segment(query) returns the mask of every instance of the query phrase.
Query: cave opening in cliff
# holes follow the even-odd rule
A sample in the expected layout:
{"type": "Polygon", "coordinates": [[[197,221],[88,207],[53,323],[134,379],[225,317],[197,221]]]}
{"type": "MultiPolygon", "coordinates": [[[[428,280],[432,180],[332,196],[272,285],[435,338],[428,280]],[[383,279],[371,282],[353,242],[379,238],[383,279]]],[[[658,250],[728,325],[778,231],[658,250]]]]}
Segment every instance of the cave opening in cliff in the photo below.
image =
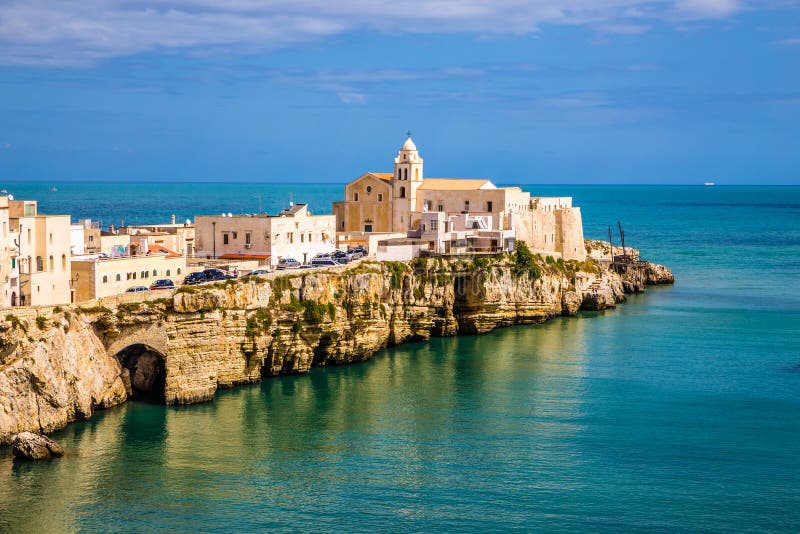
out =
{"type": "Polygon", "coordinates": [[[165,399],[166,369],[163,355],[144,344],[134,344],[120,351],[117,356],[123,368],[123,375],[129,399],[163,403],[165,399]]]}

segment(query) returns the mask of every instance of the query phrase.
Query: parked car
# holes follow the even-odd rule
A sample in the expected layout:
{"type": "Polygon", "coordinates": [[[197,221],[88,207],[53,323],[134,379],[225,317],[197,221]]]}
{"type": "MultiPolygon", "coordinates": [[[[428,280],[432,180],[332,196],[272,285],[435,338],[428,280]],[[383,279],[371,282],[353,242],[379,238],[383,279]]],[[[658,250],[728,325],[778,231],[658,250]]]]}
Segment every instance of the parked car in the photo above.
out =
{"type": "Polygon", "coordinates": [[[368,255],[368,253],[367,249],[361,246],[357,246],[349,250],[359,253],[361,257],[364,257],[368,255]]]}
{"type": "Polygon", "coordinates": [[[140,292],[149,291],[149,288],[144,286],[134,286],[127,289],[126,292],[140,292]]]}
{"type": "Polygon", "coordinates": [[[320,254],[316,254],[312,259],[320,259],[329,258],[331,257],[331,253],[318,253],[320,254]]]}
{"type": "Polygon", "coordinates": [[[287,269],[295,269],[300,267],[301,263],[293,258],[281,258],[276,268],[280,270],[287,269]]]}
{"type": "Polygon", "coordinates": [[[159,290],[174,289],[175,285],[172,280],[168,279],[159,279],[152,283],[149,290],[159,290]]]}
{"type": "Polygon", "coordinates": [[[272,272],[270,270],[266,269],[256,269],[258,270],[254,270],[249,273],[251,275],[264,275],[269,274],[272,272]]]}
{"type": "Polygon", "coordinates": [[[207,281],[205,274],[202,272],[193,272],[186,276],[184,280],[184,285],[196,285],[207,281]]]}
{"type": "Polygon", "coordinates": [[[298,267],[298,269],[308,269],[315,268],[316,266],[312,264],[303,264],[298,267]]]}
{"type": "Polygon", "coordinates": [[[334,260],[341,264],[348,263],[352,261],[352,257],[345,252],[337,250],[331,256],[334,260]]]}
{"type": "Polygon", "coordinates": [[[231,279],[235,277],[219,269],[213,268],[208,268],[203,271],[206,281],[215,281],[231,279]]]}
{"type": "Polygon", "coordinates": [[[341,265],[330,257],[327,258],[316,258],[311,261],[311,266],[316,267],[329,267],[341,265]]]}

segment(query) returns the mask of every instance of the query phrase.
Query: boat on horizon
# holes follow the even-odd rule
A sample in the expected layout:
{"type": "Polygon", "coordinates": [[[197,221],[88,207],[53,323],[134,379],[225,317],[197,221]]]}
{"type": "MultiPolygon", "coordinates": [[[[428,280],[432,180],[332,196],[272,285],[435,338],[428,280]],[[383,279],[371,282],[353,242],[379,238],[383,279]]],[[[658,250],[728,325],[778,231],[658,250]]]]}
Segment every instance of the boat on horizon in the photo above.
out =
{"type": "Polygon", "coordinates": [[[705,186],[714,186],[716,185],[715,182],[711,181],[710,181],[702,183],[705,186]]]}

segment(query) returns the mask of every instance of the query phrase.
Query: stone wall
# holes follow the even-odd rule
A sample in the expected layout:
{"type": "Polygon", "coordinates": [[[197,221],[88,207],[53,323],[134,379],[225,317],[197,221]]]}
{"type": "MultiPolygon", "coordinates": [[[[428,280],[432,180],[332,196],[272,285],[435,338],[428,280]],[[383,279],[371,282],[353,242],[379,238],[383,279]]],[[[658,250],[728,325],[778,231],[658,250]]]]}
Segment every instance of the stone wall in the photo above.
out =
{"type": "Polygon", "coordinates": [[[8,310],[0,329],[0,442],[7,442],[14,433],[26,430],[49,432],[91,415],[95,410],[124,402],[130,393],[131,377],[116,356],[138,346],[164,359],[163,398],[170,405],[210,400],[218,389],[257,381],[266,376],[308,372],[312,366],[337,365],[366,360],[385,346],[437,336],[487,332],[496,327],[543,322],[553,316],[575,314],[582,307],[599,310],[625,300],[625,292],[640,291],[651,281],[669,282],[668,271],[632,265],[627,272],[617,273],[596,262],[566,262],[534,257],[531,264],[506,256],[494,259],[432,260],[403,263],[362,262],[350,268],[248,278],[207,286],[188,287],[156,300],[105,299],[89,307],[8,310]]]}

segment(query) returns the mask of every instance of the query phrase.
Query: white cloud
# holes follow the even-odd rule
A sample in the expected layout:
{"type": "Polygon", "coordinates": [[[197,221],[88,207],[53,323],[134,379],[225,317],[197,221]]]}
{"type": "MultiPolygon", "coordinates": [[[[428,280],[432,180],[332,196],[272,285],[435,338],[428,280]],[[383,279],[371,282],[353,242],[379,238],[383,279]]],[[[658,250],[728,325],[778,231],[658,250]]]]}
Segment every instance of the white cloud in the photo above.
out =
{"type": "Polygon", "coordinates": [[[364,93],[352,92],[341,92],[337,94],[340,101],[345,104],[362,104],[366,102],[366,96],[364,93]]]}
{"type": "Polygon", "coordinates": [[[796,46],[796,45],[800,46],[800,38],[787,38],[789,39],[785,39],[778,41],[778,44],[786,45],[791,46],[796,46]]]}
{"type": "Polygon", "coordinates": [[[543,24],[587,25],[609,33],[637,33],[647,30],[649,22],[661,20],[721,18],[732,15],[744,7],[739,0],[357,0],[230,0],[223,2],[215,0],[5,0],[0,3],[0,64],[70,65],[91,64],[104,59],[152,51],[188,50],[195,52],[249,52],[292,46],[355,30],[377,31],[389,34],[462,32],[484,36],[535,34],[543,24]]]}

